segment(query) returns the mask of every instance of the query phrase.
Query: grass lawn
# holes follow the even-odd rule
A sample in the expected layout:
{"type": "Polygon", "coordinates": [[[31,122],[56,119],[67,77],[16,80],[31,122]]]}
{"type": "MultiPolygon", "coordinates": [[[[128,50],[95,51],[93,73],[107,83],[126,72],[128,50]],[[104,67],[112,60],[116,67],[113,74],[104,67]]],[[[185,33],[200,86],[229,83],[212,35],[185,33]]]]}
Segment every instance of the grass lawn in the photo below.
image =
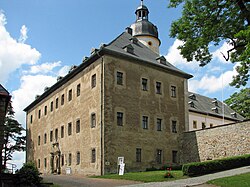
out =
{"type": "Polygon", "coordinates": [[[110,174],[102,176],[97,176],[93,178],[99,178],[114,179],[118,179],[129,180],[145,182],[159,182],[175,180],[180,179],[187,178],[185,175],[184,177],[182,171],[171,171],[173,178],[164,178],[164,173],[165,175],[166,171],[150,171],[146,172],[142,172],[126,173],[122,176],[120,176],[117,174],[110,174]]]}
{"type": "Polygon", "coordinates": [[[208,184],[212,184],[217,186],[226,187],[250,187],[250,173],[246,173],[246,174],[237,175],[235,176],[222,178],[213,180],[208,182],[208,184]]]}

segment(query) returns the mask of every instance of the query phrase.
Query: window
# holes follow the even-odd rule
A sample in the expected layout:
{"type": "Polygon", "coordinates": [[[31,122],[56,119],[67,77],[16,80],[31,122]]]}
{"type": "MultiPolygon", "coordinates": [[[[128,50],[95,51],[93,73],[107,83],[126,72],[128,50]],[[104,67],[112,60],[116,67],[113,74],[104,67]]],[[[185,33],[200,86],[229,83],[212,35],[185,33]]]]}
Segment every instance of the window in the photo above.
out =
{"type": "Polygon", "coordinates": [[[69,153],[68,160],[68,165],[71,166],[72,160],[72,155],[73,154],[69,153]]]}
{"type": "Polygon", "coordinates": [[[177,159],[178,161],[177,156],[177,151],[172,151],[172,161],[173,163],[177,163],[177,159]]]}
{"type": "Polygon", "coordinates": [[[55,132],[55,139],[57,142],[58,138],[58,129],[56,129],[55,132]]]}
{"type": "Polygon", "coordinates": [[[76,121],[76,133],[79,133],[80,131],[80,119],[76,121]]]}
{"type": "Polygon", "coordinates": [[[54,141],[53,140],[53,131],[50,131],[50,142],[54,141]]]}
{"type": "Polygon", "coordinates": [[[64,126],[61,126],[61,138],[64,138],[64,126]]]}
{"type": "Polygon", "coordinates": [[[40,168],[40,159],[38,159],[38,168],[40,168]]]}
{"type": "Polygon", "coordinates": [[[61,97],[61,105],[64,105],[64,93],[61,97]]]}
{"type": "Polygon", "coordinates": [[[41,116],[41,110],[39,110],[38,113],[38,117],[40,120],[41,116]]]}
{"type": "Polygon", "coordinates": [[[158,118],[157,119],[157,131],[161,131],[162,129],[162,119],[158,118]]]}
{"type": "Polygon", "coordinates": [[[47,142],[47,134],[45,132],[44,137],[44,144],[48,143],[47,142]]]}
{"type": "Polygon", "coordinates": [[[176,87],[175,86],[171,86],[171,97],[176,98],[176,87]]]}
{"type": "Polygon", "coordinates": [[[214,124],[210,123],[210,128],[214,126],[212,125],[214,124]]]}
{"type": "Polygon", "coordinates": [[[142,79],[142,89],[143,91],[147,91],[148,90],[147,79],[143,78],[142,79]]]}
{"type": "Polygon", "coordinates": [[[161,94],[162,90],[161,92],[161,82],[156,82],[156,94],[161,94]]]}
{"type": "Polygon", "coordinates": [[[57,110],[58,107],[58,98],[56,98],[56,103],[55,106],[57,110]]]}
{"type": "Polygon", "coordinates": [[[117,85],[123,85],[123,73],[121,72],[117,72],[117,85]]]}
{"type": "Polygon", "coordinates": [[[91,128],[95,128],[96,124],[96,115],[97,114],[93,113],[91,115],[91,128]]]}
{"type": "Polygon", "coordinates": [[[44,158],[44,168],[48,167],[47,166],[47,160],[48,159],[44,158]]]}
{"type": "Polygon", "coordinates": [[[205,122],[202,122],[202,129],[205,129],[206,127],[205,122]]]}
{"type": "Polygon", "coordinates": [[[148,129],[148,117],[147,116],[143,116],[142,119],[142,125],[143,129],[148,129]]]}
{"type": "Polygon", "coordinates": [[[72,122],[68,123],[68,136],[72,135],[72,123],[70,123],[72,122]]]}
{"type": "Polygon", "coordinates": [[[79,165],[80,163],[80,152],[77,152],[76,161],[77,161],[76,164],[79,165]]]}
{"type": "Polygon", "coordinates": [[[61,163],[63,167],[64,165],[64,155],[62,153],[61,158],[61,163]]]}
{"type": "Polygon", "coordinates": [[[136,162],[141,162],[141,148],[136,148],[136,162]]]}
{"type": "Polygon", "coordinates": [[[40,146],[40,140],[41,140],[40,136],[38,136],[38,146],[40,146]]]}
{"type": "Polygon", "coordinates": [[[95,163],[96,161],[96,149],[92,149],[91,152],[91,163],[95,163]]]}
{"type": "Polygon", "coordinates": [[[197,121],[193,121],[193,128],[196,129],[197,127],[197,121]]]}
{"type": "Polygon", "coordinates": [[[51,103],[50,111],[52,112],[53,110],[53,100],[51,103]]]}
{"type": "Polygon", "coordinates": [[[78,84],[77,87],[77,97],[80,96],[81,88],[81,84],[78,84]]]}
{"type": "Polygon", "coordinates": [[[30,122],[32,125],[33,119],[33,115],[31,115],[30,118],[30,122]]]}
{"type": "Polygon", "coordinates": [[[123,113],[121,112],[117,112],[117,125],[119,126],[123,126],[123,113]]]}
{"type": "Polygon", "coordinates": [[[71,101],[72,99],[72,90],[73,89],[69,90],[68,95],[68,101],[71,101]]]}
{"type": "Polygon", "coordinates": [[[172,124],[172,133],[177,133],[177,121],[174,121],[173,119],[172,124]]]}
{"type": "Polygon", "coordinates": [[[157,149],[157,158],[156,162],[159,164],[163,163],[162,162],[162,150],[157,149]]]}
{"type": "Polygon", "coordinates": [[[47,106],[45,106],[44,109],[44,115],[47,115],[47,106]]]}
{"type": "Polygon", "coordinates": [[[92,88],[96,87],[96,74],[95,74],[93,75],[92,76],[91,82],[91,86],[92,88]]]}

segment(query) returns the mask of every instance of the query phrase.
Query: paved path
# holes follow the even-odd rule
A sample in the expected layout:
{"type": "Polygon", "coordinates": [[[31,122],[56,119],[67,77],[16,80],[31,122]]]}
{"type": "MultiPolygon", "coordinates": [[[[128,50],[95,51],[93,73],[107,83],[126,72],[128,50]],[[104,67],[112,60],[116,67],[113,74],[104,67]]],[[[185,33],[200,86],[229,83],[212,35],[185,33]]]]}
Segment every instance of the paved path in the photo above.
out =
{"type": "Polygon", "coordinates": [[[123,180],[102,179],[92,178],[88,178],[84,176],[80,175],[47,175],[41,176],[48,182],[52,182],[61,186],[62,187],[114,187],[118,186],[129,187],[186,187],[190,186],[199,187],[214,187],[213,185],[203,184],[210,180],[236,175],[244,173],[249,173],[250,171],[250,166],[246,166],[248,167],[244,167],[226,171],[216,173],[197,177],[190,178],[167,182],[143,183],[133,181],[123,180]]]}

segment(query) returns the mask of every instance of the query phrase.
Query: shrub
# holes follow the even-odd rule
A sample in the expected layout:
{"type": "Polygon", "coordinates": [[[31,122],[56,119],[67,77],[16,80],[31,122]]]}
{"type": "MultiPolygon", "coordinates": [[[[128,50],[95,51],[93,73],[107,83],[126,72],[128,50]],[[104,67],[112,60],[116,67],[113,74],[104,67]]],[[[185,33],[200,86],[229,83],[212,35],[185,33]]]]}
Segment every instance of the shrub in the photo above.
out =
{"type": "Polygon", "coordinates": [[[42,177],[40,177],[40,174],[34,163],[30,162],[26,163],[25,163],[21,169],[17,171],[17,174],[19,179],[19,183],[20,185],[31,186],[38,185],[42,181],[42,177]]]}
{"type": "Polygon", "coordinates": [[[193,176],[197,176],[212,173],[221,171],[245,166],[250,165],[250,155],[248,154],[249,155],[245,155],[233,157],[229,157],[227,158],[210,161],[201,162],[185,164],[183,165],[182,170],[184,175],[193,176]]]}

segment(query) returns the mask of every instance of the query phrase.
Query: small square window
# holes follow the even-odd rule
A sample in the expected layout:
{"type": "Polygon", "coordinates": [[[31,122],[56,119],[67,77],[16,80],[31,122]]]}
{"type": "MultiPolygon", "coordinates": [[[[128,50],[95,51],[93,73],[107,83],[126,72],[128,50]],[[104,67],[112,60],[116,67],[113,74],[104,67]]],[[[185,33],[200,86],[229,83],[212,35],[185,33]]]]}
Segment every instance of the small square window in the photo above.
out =
{"type": "Polygon", "coordinates": [[[96,87],[96,74],[95,74],[93,75],[92,76],[91,82],[91,86],[92,88],[96,87]]]}
{"type": "Polygon", "coordinates": [[[156,82],[156,94],[161,94],[162,93],[161,88],[161,82],[156,82]]]}
{"type": "Polygon", "coordinates": [[[77,97],[80,96],[81,90],[81,84],[78,84],[77,87],[77,97]]]}
{"type": "Polygon", "coordinates": [[[171,86],[171,97],[176,98],[176,87],[175,86],[171,86]]]}
{"type": "Polygon", "coordinates": [[[76,133],[80,133],[80,119],[76,121],[76,133]]]}
{"type": "Polygon", "coordinates": [[[71,136],[72,134],[72,123],[70,123],[72,122],[68,123],[68,136],[71,136]]]}
{"type": "Polygon", "coordinates": [[[142,79],[142,89],[143,91],[147,91],[148,89],[147,81],[149,81],[147,79],[143,78],[142,79]]]}
{"type": "Polygon", "coordinates": [[[162,129],[162,119],[158,118],[157,119],[157,131],[161,131],[162,129]]]}
{"type": "Polygon", "coordinates": [[[68,95],[68,101],[71,101],[72,99],[72,90],[73,89],[69,90],[68,95]]]}
{"type": "Polygon", "coordinates": [[[117,72],[117,85],[123,85],[123,73],[121,72],[117,72]]]}
{"type": "Polygon", "coordinates": [[[172,124],[172,133],[177,133],[177,121],[174,121],[173,119],[172,124]]]}
{"type": "Polygon", "coordinates": [[[91,128],[95,128],[96,126],[96,115],[97,114],[93,113],[91,115],[91,128]]]}
{"type": "Polygon", "coordinates": [[[148,117],[147,116],[143,116],[142,119],[142,125],[143,129],[148,129],[148,117]]]}
{"type": "Polygon", "coordinates": [[[121,112],[117,112],[117,125],[119,126],[123,126],[123,113],[121,112]]]}

